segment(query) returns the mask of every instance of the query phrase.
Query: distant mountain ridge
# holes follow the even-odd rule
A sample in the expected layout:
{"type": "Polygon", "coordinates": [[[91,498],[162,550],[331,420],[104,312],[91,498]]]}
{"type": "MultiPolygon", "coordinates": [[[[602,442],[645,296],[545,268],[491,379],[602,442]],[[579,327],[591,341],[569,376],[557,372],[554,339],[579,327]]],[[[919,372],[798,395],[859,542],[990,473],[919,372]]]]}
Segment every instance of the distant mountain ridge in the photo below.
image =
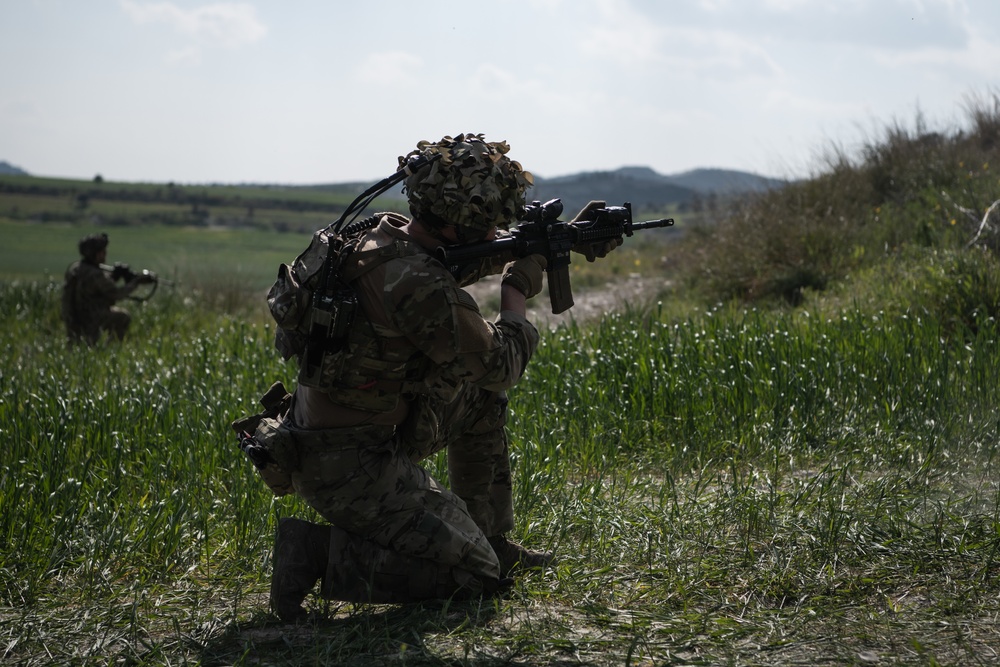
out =
{"type": "MultiPolygon", "coordinates": [[[[648,210],[660,211],[671,206],[683,211],[699,198],[736,196],[784,187],[789,181],[766,177],[744,171],[716,168],[699,168],[672,175],[663,175],[646,166],[626,166],[614,170],[585,172],[550,178],[535,175],[535,184],[527,194],[529,200],[547,201],[556,198],[562,199],[566,215],[572,215],[592,200],[605,200],[610,206],[630,202],[637,211],[648,210]]],[[[360,181],[296,186],[285,186],[278,184],[239,184],[251,186],[280,187],[290,189],[307,189],[360,194],[372,184],[360,181]]],[[[0,174],[29,176],[28,172],[5,161],[0,161],[0,174]]],[[[400,188],[394,188],[381,196],[398,201],[405,198],[400,188]]]]}
{"type": "Polygon", "coordinates": [[[0,161],[0,174],[7,175],[21,175],[28,176],[30,174],[22,169],[5,161],[0,161]]]}
{"type": "Polygon", "coordinates": [[[541,202],[557,197],[562,199],[567,212],[575,212],[592,200],[603,200],[615,206],[630,201],[635,208],[655,210],[674,205],[684,209],[696,199],[714,196],[734,196],[780,188],[788,184],[785,180],[766,177],[743,171],[714,168],[700,168],[673,175],[661,175],[649,167],[629,166],[610,171],[588,172],[552,178],[536,177],[535,184],[528,196],[541,202]]]}
{"type": "MultiPolygon", "coordinates": [[[[630,166],[607,171],[595,171],[548,178],[535,175],[534,185],[527,194],[529,200],[547,201],[556,197],[562,200],[566,214],[572,215],[592,200],[604,200],[610,205],[619,205],[629,201],[636,210],[660,210],[675,205],[681,210],[688,208],[698,198],[735,196],[785,187],[789,181],[767,177],[744,171],[716,168],[700,168],[672,175],[663,175],[648,167],[630,166]]],[[[363,191],[367,184],[352,183],[312,187],[329,188],[351,186],[363,191]]],[[[394,199],[403,199],[402,191],[394,189],[382,196],[394,199]]]]}

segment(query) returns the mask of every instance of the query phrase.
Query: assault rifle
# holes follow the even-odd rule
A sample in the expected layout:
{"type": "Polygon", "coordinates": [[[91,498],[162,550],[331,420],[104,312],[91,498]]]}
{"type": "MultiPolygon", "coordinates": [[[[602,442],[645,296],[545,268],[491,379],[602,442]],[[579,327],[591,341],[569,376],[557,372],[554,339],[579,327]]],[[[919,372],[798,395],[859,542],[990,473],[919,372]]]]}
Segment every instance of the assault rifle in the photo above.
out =
{"type": "Polygon", "coordinates": [[[111,279],[116,282],[120,280],[128,282],[137,278],[141,278],[143,283],[152,284],[151,289],[145,294],[140,296],[130,295],[126,298],[136,301],[146,301],[154,295],[160,283],[171,287],[175,286],[173,282],[168,280],[159,278],[155,272],[144,269],[137,273],[130,268],[128,264],[121,262],[116,262],[113,266],[105,264],[99,265],[102,270],[110,274],[111,279]]]}
{"type": "Polygon", "coordinates": [[[675,221],[671,218],[633,223],[631,204],[626,202],[623,206],[610,206],[593,211],[593,219],[579,222],[565,222],[558,219],[564,210],[560,198],[543,203],[535,200],[527,206],[522,221],[510,230],[510,235],[493,240],[438,248],[438,258],[454,273],[469,262],[490,256],[506,253],[516,258],[539,253],[547,258],[548,287],[552,312],[557,315],[570,308],[574,303],[569,276],[570,252],[575,247],[601,244],[611,240],[633,235],[634,231],[672,226],[675,221]]]}

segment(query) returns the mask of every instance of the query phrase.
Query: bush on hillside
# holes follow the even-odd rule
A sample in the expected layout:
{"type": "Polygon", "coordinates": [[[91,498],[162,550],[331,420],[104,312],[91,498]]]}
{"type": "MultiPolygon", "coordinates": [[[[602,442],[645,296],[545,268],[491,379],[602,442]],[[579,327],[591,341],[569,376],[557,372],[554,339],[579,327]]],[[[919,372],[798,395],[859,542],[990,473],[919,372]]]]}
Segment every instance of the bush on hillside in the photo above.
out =
{"type": "Polygon", "coordinates": [[[713,223],[694,231],[678,251],[676,262],[686,288],[697,290],[709,301],[782,302],[798,306],[807,291],[824,291],[853,272],[869,267],[910,247],[961,249],[971,242],[998,252],[996,224],[983,225],[983,217],[1000,195],[1000,92],[985,98],[971,98],[967,105],[968,128],[949,133],[929,132],[919,115],[913,128],[891,123],[880,138],[865,143],[854,158],[841,148],[832,149],[825,159],[825,169],[816,177],[735,201],[717,213],[713,223]]]}
{"type": "Polygon", "coordinates": [[[858,308],[865,312],[880,312],[890,316],[908,316],[929,319],[939,323],[941,331],[947,336],[960,338],[975,334],[986,320],[1000,320],[1000,257],[982,247],[945,249],[910,247],[881,262],[857,271],[823,294],[812,291],[805,291],[802,307],[823,316],[834,317],[839,313],[858,308]]]}

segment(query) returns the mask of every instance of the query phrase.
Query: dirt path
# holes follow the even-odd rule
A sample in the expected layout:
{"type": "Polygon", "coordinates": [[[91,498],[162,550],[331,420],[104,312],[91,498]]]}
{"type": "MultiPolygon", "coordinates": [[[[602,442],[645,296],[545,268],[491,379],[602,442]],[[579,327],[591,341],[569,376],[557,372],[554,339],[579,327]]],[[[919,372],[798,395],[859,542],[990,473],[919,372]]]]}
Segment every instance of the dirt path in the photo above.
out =
{"type": "MultiPolygon", "coordinates": [[[[585,290],[574,290],[574,306],[567,311],[558,315],[552,313],[549,301],[545,293],[531,300],[528,305],[528,317],[540,330],[544,327],[554,329],[563,324],[574,320],[579,323],[591,321],[610,311],[619,310],[629,305],[634,306],[644,305],[656,297],[657,293],[667,285],[667,281],[661,277],[653,278],[631,273],[627,278],[618,282],[608,284],[603,287],[585,290]]],[[[491,276],[465,289],[474,296],[488,318],[496,314],[490,311],[490,306],[496,307],[499,290],[499,276],[491,276]]]]}

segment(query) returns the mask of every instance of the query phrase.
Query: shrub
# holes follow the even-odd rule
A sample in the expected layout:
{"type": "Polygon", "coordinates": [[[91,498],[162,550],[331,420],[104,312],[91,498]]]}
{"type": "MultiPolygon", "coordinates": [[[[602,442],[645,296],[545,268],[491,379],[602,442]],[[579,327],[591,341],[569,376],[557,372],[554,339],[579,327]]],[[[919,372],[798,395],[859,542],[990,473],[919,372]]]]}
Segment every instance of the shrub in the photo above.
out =
{"type": "MultiPolygon", "coordinates": [[[[775,301],[799,306],[807,292],[825,291],[841,279],[912,247],[960,250],[974,238],[995,251],[994,234],[978,236],[983,216],[997,197],[999,181],[994,171],[1000,159],[1000,92],[989,97],[974,99],[967,104],[968,128],[949,133],[929,132],[919,114],[912,130],[892,122],[880,137],[866,142],[854,157],[841,148],[833,147],[824,158],[824,171],[813,178],[732,202],[714,213],[714,220],[677,245],[673,262],[686,289],[697,290],[707,302],[726,301],[760,302],[775,301]]],[[[981,267],[983,259],[977,256],[967,261],[981,267]]]]}
{"type": "Polygon", "coordinates": [[[883,312],[892,316],[910,314],[937,322],[943,334],[950,337],[974,335],[986,320],[1000,320],[1000,257],[982,248],[950,249],[908,248],[884,262],[858,271],[821,298],[815,292],[807,294],[804,306],[831,315],[856,306],[870,313],[883,312]]]}

